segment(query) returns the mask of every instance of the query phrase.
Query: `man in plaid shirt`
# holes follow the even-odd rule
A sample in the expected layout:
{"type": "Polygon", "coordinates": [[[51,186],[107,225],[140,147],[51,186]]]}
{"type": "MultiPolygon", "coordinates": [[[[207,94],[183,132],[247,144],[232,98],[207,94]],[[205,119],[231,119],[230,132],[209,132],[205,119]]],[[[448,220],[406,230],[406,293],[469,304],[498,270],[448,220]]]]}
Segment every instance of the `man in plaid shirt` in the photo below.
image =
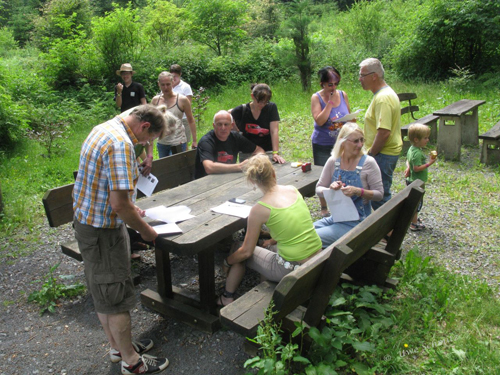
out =
{"type": "Polygon", "coordinates": [[[144,240],[153,241],[157,236],[156,231],[142,219],[144,212],[135,206],[135,186],[139,175],[134,146],[138,144],[145,144],[163,136],[167,129],[164,115],[153,105],[141,105],[123,118],[118,116],[94,128],[82,146],[78,173],[73,193],[74,222],[75,234],[83,260],[88,288],[93,298],[95,309],[111,346],[110,353],[111,361],[116,362],[122,361],[121,370],[123,374],[154,373],[161,371],[168,366],[168,360],[142,354],[153,347],[153,340],[132,341],[130,310],[136,306],[135,292],[131,276],[130,255],[130,243],[125,224],[138,231],[144,240]]]}

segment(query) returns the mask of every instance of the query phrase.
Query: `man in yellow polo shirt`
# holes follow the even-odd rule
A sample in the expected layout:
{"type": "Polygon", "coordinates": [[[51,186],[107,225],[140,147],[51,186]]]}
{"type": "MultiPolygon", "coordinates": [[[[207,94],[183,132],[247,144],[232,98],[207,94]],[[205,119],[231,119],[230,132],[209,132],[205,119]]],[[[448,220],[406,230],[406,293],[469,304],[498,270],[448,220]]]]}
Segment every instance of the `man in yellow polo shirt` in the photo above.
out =
{"type": "Polygon", "coordinates": [[[402,149],[402,142],[400,126],[400,102],[398,97],[392,88],[387,85],[384,79],[384,70],[380,60],[373,58],[368,58],[360,63],[359,80],[364,90],[370,90],[374,95],[371,103],[365,115],[365,124],[364,128],[365,136],[365,146],[368,150],[369,155],[373,156],[379,166],[381,171],[384,190],[384,198],[380,201],[372,201],[372,205],[373,209],[377,209],[391,198],[391,190],[393,172],[396,166],[399,155],[402,149]]]}

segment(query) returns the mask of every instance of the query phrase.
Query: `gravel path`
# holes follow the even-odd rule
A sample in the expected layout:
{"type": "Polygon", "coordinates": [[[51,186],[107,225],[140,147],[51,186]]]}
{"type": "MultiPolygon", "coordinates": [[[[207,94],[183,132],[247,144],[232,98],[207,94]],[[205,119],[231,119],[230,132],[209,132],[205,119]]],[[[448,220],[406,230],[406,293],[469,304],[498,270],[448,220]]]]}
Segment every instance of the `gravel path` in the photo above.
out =
{"type": "MultiPolygon", "coordinates": [[[[107,343],[88,295],[61,304],[54,314],[39,315],[37,306],[27,303],[27,296],[33,291],[39,289],[40,283],[32,283],[46,274],[52,265],[61,262],[56,274],[76,276],[73,281],[84,282],[82,264],[62,254],[58,244],[73,238],[73,233],[69,225],[54,230],[45,223],[38,229],[42,236],[34,243],[24,242],[22,234],[10,242],[2,244],[0,271],[1,295],[0,317],[0,375],[31,374],[120,374],[120,366],[110,362],[107,353],[107,343]],[[6,255],[21,252],[28,254],[14,258],[6,255]]],[[[409,232],[404,243],[404,253],[417,245],[422,254],[429,255],[452,271],[484,280],[498,290],[500,277],[498,217],[499,209],[499,171],[478,167],[479,149],[464,149],[461,164],[440,162],[433,166],[421,216],[428,228],[421,232],[409,232]],[[450,191],[457,191],[457,196],[450,200],[450,191]]],[[[151,338],[155,341],[154,355],[166,355],[171,363],[165,374],[216,375],[244,374],[243,364],[248,357],[242,349],[243,339],[232,332],[223,330],[211,335],[200,332],[169,318],[164,318],[138,304],[132,315],[134,337],[151,338]]],[[[196,265],[192,258],[174,257],[171,261],[177,263],[174,283],[195,291],[198,281],[193,276],[196,265]]],[[[138,297],[143,289],[155,287],[154,252],[145,250],[141,264],[141,284],[136,288],[138,297]]],[[[402,173],[404,160],[400,160],[394,185],[396,191],[404,187],[402,173]]],[[[319,206],[315,197],[308,200],[316,218],[319,206]]],[[[250,274],[243,287],[249,287],[257,280],[256,275],[250,274]]],[[[218,275],[218,284],[224,280],[218,275]]]]}

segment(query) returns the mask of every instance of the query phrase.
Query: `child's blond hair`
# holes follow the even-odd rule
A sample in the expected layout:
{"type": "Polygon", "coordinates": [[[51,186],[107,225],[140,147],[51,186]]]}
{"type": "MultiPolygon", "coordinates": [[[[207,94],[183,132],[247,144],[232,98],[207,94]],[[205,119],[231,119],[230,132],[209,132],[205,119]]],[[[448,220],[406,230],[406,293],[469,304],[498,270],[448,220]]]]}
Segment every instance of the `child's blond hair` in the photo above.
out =
{"type": "Polygon", "coordinates": [[[425,137],[430,135],[431,130],[429,126],[420,123],[410,124],[408,131],[408,138],[412,145],[413,143],[414,145],[414,140],[416,137],[419,141],[420,140],[425,137]]]}

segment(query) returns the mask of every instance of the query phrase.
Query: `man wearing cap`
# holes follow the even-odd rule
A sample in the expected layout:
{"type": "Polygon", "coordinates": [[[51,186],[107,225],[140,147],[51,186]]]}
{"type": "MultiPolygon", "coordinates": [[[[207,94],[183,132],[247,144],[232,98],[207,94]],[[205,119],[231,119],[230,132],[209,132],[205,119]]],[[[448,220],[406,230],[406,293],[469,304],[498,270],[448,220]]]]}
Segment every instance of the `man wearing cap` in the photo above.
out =
{"type": "Polygon", "coordinates": [[[141,105],[125,116],[118,116],[94,128],[83,144],[81,151],[78,173],[73,192],[74,227],[79,249],[83,259],[86,280],[97,314],[111,347],[109,353],[111,362],[121,362],[121,374],[146,374],[160,372],[168,366],[168,359],[142,355],[153,347],[153,340],[132,341],[130,312],[136,305],[136,294],[131,276],[130,245],[126,224],[138,232],[145,241],[154,241],[157,236],[156,231],[142,219],[144,212],[135,206],[135,188],[138,178],[138,167],[134,149],[135,145],[148,143],[161,136],[167,131],[165,118],[162,112],[152,105],[141,105]]]}
{"type": "Polygon", "coordinates": [[[116,105],[121,108],[121,112],[139,105],[147,103],[143,86],[140,83],[132,81],[132,77],[135,73],[130,63],[124,63],[116,73],[117,75],[122,77],[123,83],[118,83],[115,88],[115,95],[114,100],[116,101],[116,105]]]}

